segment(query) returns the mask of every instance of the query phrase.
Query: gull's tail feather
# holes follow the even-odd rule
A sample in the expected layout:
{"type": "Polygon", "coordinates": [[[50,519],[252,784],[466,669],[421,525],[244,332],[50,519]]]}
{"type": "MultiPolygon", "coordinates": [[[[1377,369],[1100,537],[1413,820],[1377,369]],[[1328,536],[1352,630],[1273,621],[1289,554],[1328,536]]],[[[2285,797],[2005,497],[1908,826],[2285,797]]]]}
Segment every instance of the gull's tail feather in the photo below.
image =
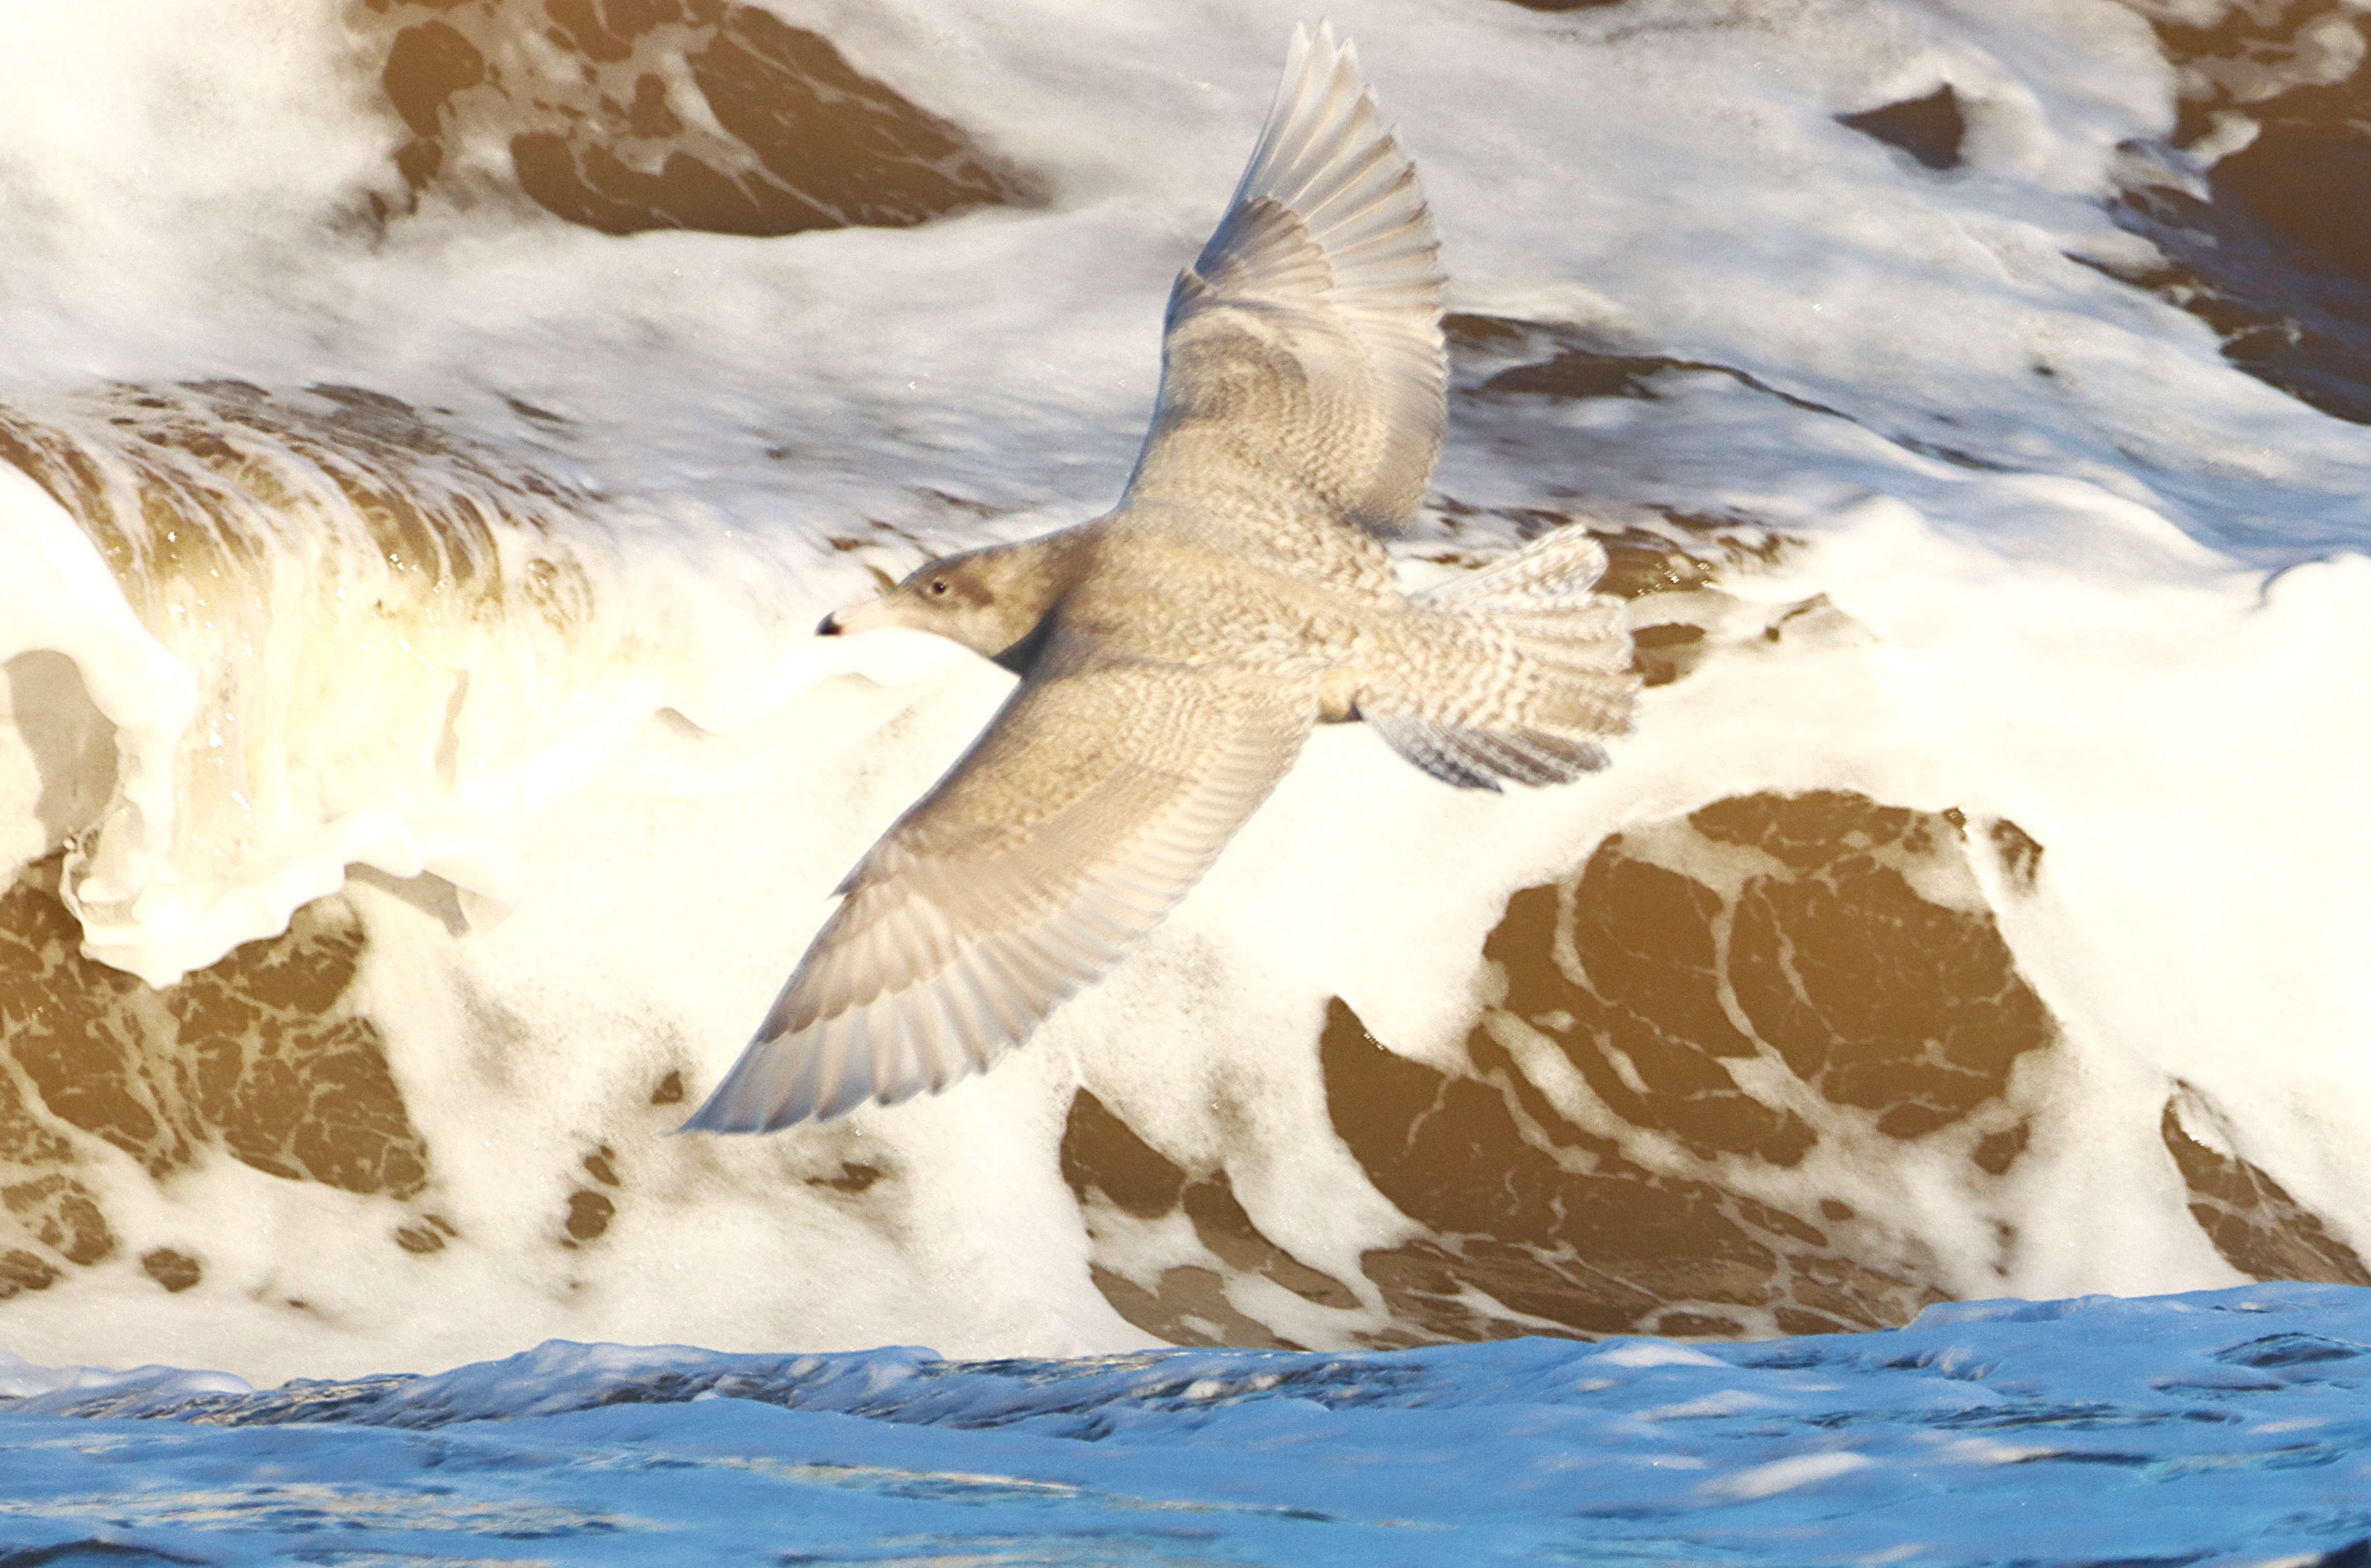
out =
{"type": "Polygon", "coordinates": [[[1417,678],[1382,681],[1359,701],[1360,715],[1404,757],[1436,777],[1459,787],[1497,790],[1502,778],[1532,785],[1562,783],[1607,766],[1600,738],[1626,732],[1639,681],[1630,671],[1632,647],[1622,601],[1592,592],[1607,563],[1602,547],[1580,529],[1566,527],[1481,571],[1411,597],[1410,636],[1394,662],[1417,678]]]}

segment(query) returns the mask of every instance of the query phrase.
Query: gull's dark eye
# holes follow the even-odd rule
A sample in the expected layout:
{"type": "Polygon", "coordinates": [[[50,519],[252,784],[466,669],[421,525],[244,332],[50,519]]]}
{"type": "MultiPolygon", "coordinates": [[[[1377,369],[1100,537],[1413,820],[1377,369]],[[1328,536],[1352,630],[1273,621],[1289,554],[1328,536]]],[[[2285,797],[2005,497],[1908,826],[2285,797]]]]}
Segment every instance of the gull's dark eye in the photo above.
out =
{"type": "Polygon", "coordinates": [[[934,579],[929,584],[929,593],[934,596],[942,596],[949,592],[949,584],[944,579],[934,579]]]}

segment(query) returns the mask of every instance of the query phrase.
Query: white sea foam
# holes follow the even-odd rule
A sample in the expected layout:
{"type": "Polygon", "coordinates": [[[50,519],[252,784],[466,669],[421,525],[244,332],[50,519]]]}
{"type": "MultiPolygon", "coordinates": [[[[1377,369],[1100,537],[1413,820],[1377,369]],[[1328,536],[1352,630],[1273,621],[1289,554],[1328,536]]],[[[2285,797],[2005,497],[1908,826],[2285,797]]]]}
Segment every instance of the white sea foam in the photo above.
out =
{"type": "MultiPolygon", "coordinates": [[[[1416,1234],[1331,1129],[1312,1044],[1336,996],[1401,1054],[1451,1064],[1489,983],[1477,953],[1513,891],[1567,872],[1606,835],[1750,790],[1834,789],[2020,825],[2048,851],[2034,897],[1979,859],[1975,891],[2065,1032],[2041,1132],[1996,1193],[1972,1204],[1953,1154],[1865,1136],[1757,1179],[1771,1202],[1833,1196],[1926,1240],[1955,1293],[2166,1290],[2238,1278],[2188,1215],[2156,1124],[2173,1078],[2219,1106],[2232,1147],[2365,1249],[2371,991],[2363,979],[2360,673],[2371,663],[2371,438],[2234,370],[2201,322],[2068,258],[2134,255],[2101,205],[2120,148],[2169,129],[2172,82],[2134,13],[2107,2],[1946,10],[1872,0],[1743,12],[1681,0],[1549,16],[1486,4],[1450,20],[1405,0],[1335,6],[1421,170],[1445,239],[1452,306],[1748,374],[1678,374],[1657,399],[1462,398],[1439,489],[1457,502],[1745,518],[1803,542],[1720,585],[1751,618],[1825,595],[1827,631],[1771,641],[1745,619],[1690,679],[1650,691],[1611,772],[1568,790],[1476,798],[1425,779],[1354,726],[1326,732],[1170,923],[997,1073],[937,1099],[778,1139],[673,1139],[652,1087],[672,1070],[699,1092],[731,1059],[853,860],[993,710],[1007,677],[911,640],[809,640],[815,617],[933,551],[1081,520],[1114,499],[1152,398],[1162,294],[1224,199],[1271,86],[1282,27],[1251,0],[1169,6],[1159,25],[1039,3],[775,7],[1041,180],[1044,200],[900,230],[608,237],[498,202],[365,222],[399,133],[329,20],[129,5],[36,29],[0,68],[0,228],[12,407],[64,423],[100,383],[244,379],[324,420],[306,386],[359,386],[401,398],[477,467],[422,457],[418,483],[533,501],[487,537],[506,572],[471,615],[430,606],[372,634],[358,605],[405,580],[333,485],[280,521],[237,595],[176,619],[171,581],[116,575],[52,501],[0,466],[0,655],[62,654],[108,732],[64,787],[0,744],[0,857],[17,865],[60,847],[91,952],[159,985],[279,926],[341,880],[370,940],[351,1002],[374,1020],[435,1175],[408,1207],[206,1158],[158,1184],[120,1148],[72,1133],[121,1244],[114,1258],[5,1307],[10,1343],[46,1361],[117,1360],[134,1343],[260,1377],[449,1364],[555,1336],[827,1349],[923,1339],[951,1352],[1120,1350],[1146,1340],[1099,1295],[1057,1150],[1081,1084],[1186,1170],[1222,1170],[1261,1234],[1360,1297],[1322,1308],[1259,1278],[1228,1286],[1278,1332],[1325,1343],[1389,1323],[1359,1258],[1416,1234]],[[1964,167],[1936,177],[1833,119],[1951,81],[1970,118],[1964,167]],[[553,1242],[584,1156],[605,1147],[627,1181],[598,1249],[553,1242]],[[203,1253],[205,1283],[168,1297],[133,1262],[157,1246],[203,1253]],[[391,1252],[385,1233],[425,1206],[458,1234],[434,1255],[391,1252]],[[538,559],[573,584],[562,616],[522,588],[538,559]],[[863,1193],[824,1186],[858,1164],[890,1176],[863,1193]]],[[[1205,1255],[1175,1215],[1128,1235],[1139,1279],[1205,1255]]],[[[21,685],[54,721],[73,694],[39,663],[21,685]]],[[[1585,1125],[1585,1085],[1541,1081],[1585,1125]]]]}

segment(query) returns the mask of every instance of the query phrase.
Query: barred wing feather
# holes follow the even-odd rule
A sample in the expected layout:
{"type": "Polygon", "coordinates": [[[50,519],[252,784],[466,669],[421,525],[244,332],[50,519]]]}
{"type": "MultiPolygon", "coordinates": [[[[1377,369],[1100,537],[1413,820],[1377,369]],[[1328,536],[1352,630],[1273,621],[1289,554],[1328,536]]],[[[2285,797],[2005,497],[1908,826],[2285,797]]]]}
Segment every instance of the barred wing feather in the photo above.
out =
{"type": "Polygon", "coordinates": [[[1313,37],[1297,29],[1283,86],[1229,210],[1197,261],[1178,278],[1168,309],[1161,398],[1125,504],[1134,508],[1173,500],[1268,533],[1270,544],[1324,559],[1338,548],[1313,536],[1347,522],[1375,535],[1397,533],[1425,495],[1441,446],[1447,369],[1440,327],[1439,248],[1413,167],[1381,124],[1351,50],[1322,25],[1313,37]]]}
{"type": "Polygon", "coordinates": [[[686,1129],[752,1133],[844,1113],[869,1099],[892,1104],[989,1066],[1066,997],[1101,975],[1186,894],[1295,758],[1314,715],[1314,692],[1304,679],[1199,671],[1058,647],[1021,686],[967,755],[886,834],[842,884],[843,900],[789,980],[755,1040],[686,1129]]]}

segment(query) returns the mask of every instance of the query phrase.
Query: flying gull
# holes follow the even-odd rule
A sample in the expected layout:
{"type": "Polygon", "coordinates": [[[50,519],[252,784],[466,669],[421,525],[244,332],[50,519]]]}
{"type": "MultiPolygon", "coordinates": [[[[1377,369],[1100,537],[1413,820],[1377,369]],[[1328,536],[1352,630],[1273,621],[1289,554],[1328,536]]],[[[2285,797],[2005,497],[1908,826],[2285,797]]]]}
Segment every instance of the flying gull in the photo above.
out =
{"type": "Polygon", "coordinates": [[[1314,723],[1361,719],[1412,764],[1462,788],[1559,784],[1606,764],[1598,737],[1625,732],[1637,686],[1619,602],[1590,593],[1606,559],[1596,541],[1569,527],[1445,586],[1405,595],[1381,540],[1404,528],[1427,491],[1442,441],[1447,401],[1437,242],[1412,165],[1382,126],[1351,49],[1323,26],[1294,33],[1283,84],[1226,215],[1169,298],[1158,409],[1119,507],[1084,525],[928,562],[884,596],[826,618],[826,636],[897,625],[942,634],[1019,673],[1020,684],[972,746],[879,840],[836,891],[842,896],[745,1053],[685,1129],[756,1133],[941,1090],[1017,1046],[1063,999],[1102,976],[1183,897],[1289,769],[1314,723]]]}

